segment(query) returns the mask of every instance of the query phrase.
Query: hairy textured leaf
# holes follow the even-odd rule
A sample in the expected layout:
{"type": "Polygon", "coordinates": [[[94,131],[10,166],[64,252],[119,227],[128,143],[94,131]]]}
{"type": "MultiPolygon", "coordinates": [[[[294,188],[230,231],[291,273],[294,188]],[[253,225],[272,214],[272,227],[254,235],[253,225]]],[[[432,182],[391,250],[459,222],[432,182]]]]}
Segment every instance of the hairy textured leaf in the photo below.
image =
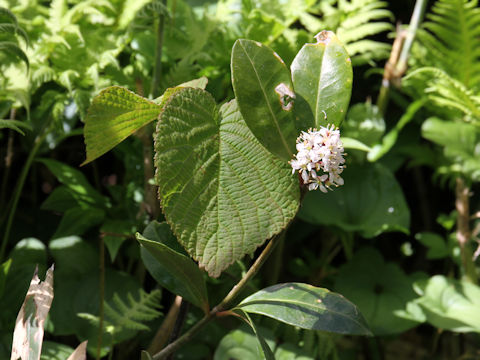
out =
{"type": "Polygon", "coordinates": [[[233,262],[252,252],[266,240],[284,229],[296,213],[299,202],[299,188],[297,178],[293,177],[287,162],[280,161],[262,147],[248,129],[234,101],[226,104],[218,109],[212,96],[203,90],[186,88],[171,97],[165,106],[158,122],[155,143],[155,161],[160,197],[165,215],[179,241],[211,276],[217,276],[233,262]]]}
{"type": "Polygon", "coordinates": [[[38,276],[38,268],[36,269],[23,304],[18,314],[14,331],[12,349],[11,359],[15,360],[19,359],[24,360],[39,360],[41,355],[42,344],[44,332],[44,324],[50,308],[53,298],[53,264],[52,267],[47,271],[45,281],[41,282],[38,276]]]}
{"type": "Polygon", "coordinates": [[[311,108],[315,119],[316,127],[332,124],[339,126],[345,116],[350,99],[352,86],[352,66],[350,58],[342,44],[332,31],[323,31],[316,36],[317,43],[304,45],[295,58],[291,66],[292,78],[296,94],[304,98],[311,108]]]}
{"type": "Polygon", "coordinates": [[[188,257],[176,251],[162,242],[163,238],[169,234],[170,230],[167,223],[162,223],[157,231],[161,232],[161,236],[156,236],[150,240],[137,233],[137,239],[142,246],[151,256],[147,256],[142,250],[142,257],[147,268],[160,284],[176,294],[180,295],[206,312],[209,312],[209,307],[205,281],[202,273],[194,262],[188,257]],[[157,264],[153,263],[152,255],[157,264]],[[159,273],[161,277],[155,275],[159,273]]]}
{"type": "Polygon", "coordinates": [[[160,106],[124,88],[116,86],[112,86],[104,90],[94,98],[90,107],[86,118],[84,131],[86,147],[87,158],[82,165],[89,163],[104,154],[136,131],[151,122],[156,120],[161,110],[160,106]]]}
{"type": "Polygon", "coordinates": [[[233,47],[231,61],[232,83],[240,111],[247,125],[262,145],[274,154],[287,161],[290,160],[295,151],[295,142],[299,132],[296,127],[293,112],[294,100],[293,87],[288,69],[281,58],[269,48],[255,41],[241,39],[236,41],[233,47]]]}
{"type": "Polygon", "coordinates": [[[360,335],[367,335],[371,334],[362,316],[355,305],[340,295],[323,288],[318,288],[311,285],[299,283],[285,283],[271,286],[257,292],[243,300],[236,308],[249,313],[261,314],[292,325],[311,330],[319,330],[345,334],[360,335]]]}

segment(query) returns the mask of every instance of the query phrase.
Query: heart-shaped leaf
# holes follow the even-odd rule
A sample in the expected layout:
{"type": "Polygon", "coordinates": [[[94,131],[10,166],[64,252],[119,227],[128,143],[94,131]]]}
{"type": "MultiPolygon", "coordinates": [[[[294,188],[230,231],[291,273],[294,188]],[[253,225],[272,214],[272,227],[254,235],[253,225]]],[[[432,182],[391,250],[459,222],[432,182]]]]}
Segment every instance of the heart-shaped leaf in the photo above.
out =
{"type": "Polygon", "coordinates": [[[380,253],[373,248],[364,248],[357,252],[350,262],[341,267],[335,283],[335,290],[340,292],[356,303],[375,335],[383,335],[400,333],[418,325],[424,318],[420,309],[412,302],[416,297],[412,285],[416,279],[412,276],[407,276],[397,264],[385,262],[380,253]]]}
{"type": "Polygon", "coordinates": [[[269,48],[256,41],[240,39],[235,42],[232,50],[231,61],[232,83],[239,108],[245,121],[252,132],[260,142],[264,146],[274,154],[287,161],[290,160],[295,151],[295,142],[299,132],[296,127],[293,114],[294,98],[293,88],[289,71],[282,59],[269,48]]]}
{"type": "Polygon", "coordinates": [[[236,308],[240,309],[246,312],[265,315],[288,324],[306,329],[327,331],[344,334],[361,335],[367,335],[371,334],[365,321],[355,305],[340,295],[323,288],[318,288],[307,284],[297,283],[285,283],[271,286],[257,292],[243,300],[236,308]]]}
{"type": "Polygon", "coordinates": [[[137,239],[142,246],[141,253],[142,259],[148,270],[159,284],[176,294],[180,295],[206,312],[209,312],[208,298],[203,273],[191,259],[177,251],[169,244],[176,241],[167,223],[163,223],[151,222],[144,231],[144,236],[137,234],[137,239]]]}
{"type": "Polygon", "coordinates": [[[317,43],[313,44],[308,43],[303,46],[292,63],[291,68],[293,83],[296,94],[306,100],[312,110],[317,127],[332,124],[339,126],[345,116],[350,99],[352,86],[352,66],[350,58],[342,44],[332,31],[323,31],[316,36],[317,43]]]}
{"type": "Polygon", "coordinates": [[[171,97],[160,114],[155,141],[155,163],[157,170],[156,180],[159,187],[159,193],[166,219],[171,226],[179,241],[210,275],[216,277],[233,262],[252,252],[266,240],[284,229],[296,213],[299,203],[299,191],[298,180],[292,176],[288,164],[276,158],[260,145],[244,122],[235,101],[229,102],[218,109],[212,96],[204,90],[184,88],[171,97]]]}

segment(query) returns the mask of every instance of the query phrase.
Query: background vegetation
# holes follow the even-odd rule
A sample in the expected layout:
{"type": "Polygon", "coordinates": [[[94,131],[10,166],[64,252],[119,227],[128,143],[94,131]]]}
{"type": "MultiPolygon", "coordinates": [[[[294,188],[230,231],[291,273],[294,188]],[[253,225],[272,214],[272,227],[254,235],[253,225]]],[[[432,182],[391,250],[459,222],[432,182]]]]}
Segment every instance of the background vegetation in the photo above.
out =
{"type": "MultiPolygon", "coordinates": [[[[342,135],[358,142],[348,150],[345,186],[328,194],[310,192],[287,234],[248,289],[248,293],[276,283],[298,281],[334,290],[358,305],[375,337],[350,337],[289,327],[262,317],[257,322],[278,359],[479,359],[480,297],[478,262],[480,234],[478,184],[480,177],[480,10],[476,1],[458,0],[416,1],[337,0],[305,0],[285,1],[251,0],[195,1],[102,0],[0,1],[0,358],[9,358],[15,321],[36,265],[42,278],[47,268],[55,262],[55,296],[46,325],[42,359],[65,359],[81,341],[87,340],[91,358],[138,359],[141,348],[155,352],[168,340],[162,331],[179,312],[185,316],[185,330],[201,318],[200,310],[180,304],[174,294],[157,284],[161,275],[150,268],[133,234],[157,232],[171,238],[170,230],[150,221],[163,221],[153,179],[153,126],[148,125],[93,162],[79,168],[85,157],[83,124],[93,97],[108,86],[119,85],[150,99],[158,99],[169,88],[196,78],[208,78],[206,88],[220,104],[234,97],[230,79],[230,59],[233,43],[240,38],[256,40],[273,48],[289,66],[299,49],[322,29],[333,30],[351,55],[354,76],[352,100],[345,120],[341,126],[342,135]]],[[[205,331],[175,354],[178,359],[261,359],[254,335],[234,318],[209,324],[205,331]]],[[[229,267],[219,278],[207,278],[207,289],[212,304],[220,301],[251,264],[252,255],[229,267]]]]}

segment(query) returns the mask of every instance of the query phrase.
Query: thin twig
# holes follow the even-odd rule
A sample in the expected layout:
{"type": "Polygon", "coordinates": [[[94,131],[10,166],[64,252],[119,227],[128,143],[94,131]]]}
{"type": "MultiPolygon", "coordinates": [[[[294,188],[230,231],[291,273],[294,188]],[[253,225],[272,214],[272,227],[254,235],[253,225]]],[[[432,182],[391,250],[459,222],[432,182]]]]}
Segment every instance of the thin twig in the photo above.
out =
{"type": "Polygon", "coordinates": [[[255,276],[271,253],[275,248],[282,233],[280,233],[272,238],[242,279],[235,285],[223,300],[197,323],[184,334],[175,341],[153,356],[153,360],[166,359],[171,353],[175,352],[192,338],[197,332],[221,313],[227,310],[246,286],[251,279],[255,276]]]}
{"type": "MultiPolygon", "coordinates": [[[[103,335],[104,311],[105,287],[105,249],[104,240],[102,236],[100,236],[100,244],[99,267],[100,271],[99,292],[99,324],[99,331],[98,335],[97,348],[96,359],[100,360],[103,335]]],[[[113,351],[113,349],[110,350],[113,351]]]]}
{"type": "Polygon", "coordinates": [[[150,345],[147,351],[151,354],[154,354],[161,350],[167,342],[169,338],[176,321],[182,301],[182,297],[177,295],[160,327],[157,332],[150,345]]]}

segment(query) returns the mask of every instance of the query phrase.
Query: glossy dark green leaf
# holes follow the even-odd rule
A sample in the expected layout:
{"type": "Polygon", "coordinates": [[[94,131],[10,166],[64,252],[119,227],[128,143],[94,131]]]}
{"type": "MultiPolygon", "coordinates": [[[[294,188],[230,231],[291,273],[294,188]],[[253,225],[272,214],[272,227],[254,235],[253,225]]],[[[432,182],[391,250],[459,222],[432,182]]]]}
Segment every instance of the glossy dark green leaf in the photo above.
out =
{"type": "Polygon", "coordinates": [[[326,194],[312,191],[306,195],[298,216],[309,223],[338,226],[346,231],[358,231],[365,237],[372,237],[386,231],[400,231],[408,233],[410,221],[410,213],[401,188],[390,170],[379,164],[365,164],[361,166],[355,165],[348,166],[342,174],[345,184],[326,194]]]}
{"type": "Polygon", "coordinates": [[[326,331],[344,334],[361,335],[371,335],[368,327],[356,306],[341,295],[322,288],[318,288],[307,284],[297,283],[285,283],[271,286],[257,292],[243,300],[236,308],[249,313],[261,314],[300,328],[326,331]]]}
{"type": "Polygon", "coordinates": [[[157,170],[156,179],[159,186],[159,195],[166,219],[180,242],[191,256],[215,278],[233,262],[252,252],[269,238],[283,230],[295,215],[299,204],[299,192],[298,179],[292,175],[288,163],[277,158],[260,145],[244,122],[234,100],[218,108],[210,94],[202,90],[186,88],[171,97],[164,107],[158,123],[155,141],[155,163],[157,170]]]}
{"type": "Polygon", "coordinates": [[[437,275],[428,279],[420,280],[415,283],[415,291],[421,296],[417,301],[426,316],[427,321],[436,327],[457,332],[480,332],[480,287],[467,281],[461,281],[447,278],[441,275],[437,275]]]}
{"type": "Polygon", "coordinates": [[[309,104],[315,119],[315,127],[324,126],[331,124],[340,125],[346,114],[351,95],[352,83],[352,66],[350,58],[342,44],[332,31],[323,31],[316,36],[317,43],[304,45],[295,58],[291,66],[292,77],[295,93],[302,97],[309,104]]]}
{"type": "Polygon", "coordinates": [[[368,102],[363,103],[358,103],[350,107],[345,120],[342,124],[342,142],[344,136],[355,139],[369,146],[371,146],[379,142],[385,131],[386,126],[382,115],[377,106],[368,102]]]}
{"type": "Polygon", "coordinates": [[[294,100],[293,88],[289,71],[282,59],[269,48],[256,41],[240,39],[236,41],[233,47],[231,61],[232,83],[240,111],[246,123],[252,132],[262,145],[274,154],[286,161],[290,160],[295,151],[295,143],[299,133],[296,126],[293,114],[294,100]]]}
{"type": "Polygon", "coordinates": [[[417,325],[424,320],[421,310],[413,302],[416,296],[413,290],[413,284],[416,279],[406,275],[399,266],[393,263],[386,263],[379,252],[372,248],[364,248],[354,255],[352,260],[341,267],[335,283],[335,290],[343,294],[356,304],[364,316],[374,335],[382,335],[400,333],[417,325]]]}
{"type": "Polygon", "coordinates": [[[150,224],[144,233],[149,239],[137,233],[137,239],[142,247],[142,259],[148,270],[161,285],[176,294],[180,295],[206,312],[210,311],[209,310],[208,298],[206,290],[206,286],[202,272],[194,262],[188,257],[168,246],[166,242],[170,241],[174,238],[167,223],[154,223],[150,224]]]}
{"type": "Polygon", "coordinates": [[[258,341],[261,347],[265,360],[275,360],[275,357],[270,347],[251,318],[247,312],[242,311],[243,314],[246,318],[248,324],[249,324],[257,338],[258,341]]]}

